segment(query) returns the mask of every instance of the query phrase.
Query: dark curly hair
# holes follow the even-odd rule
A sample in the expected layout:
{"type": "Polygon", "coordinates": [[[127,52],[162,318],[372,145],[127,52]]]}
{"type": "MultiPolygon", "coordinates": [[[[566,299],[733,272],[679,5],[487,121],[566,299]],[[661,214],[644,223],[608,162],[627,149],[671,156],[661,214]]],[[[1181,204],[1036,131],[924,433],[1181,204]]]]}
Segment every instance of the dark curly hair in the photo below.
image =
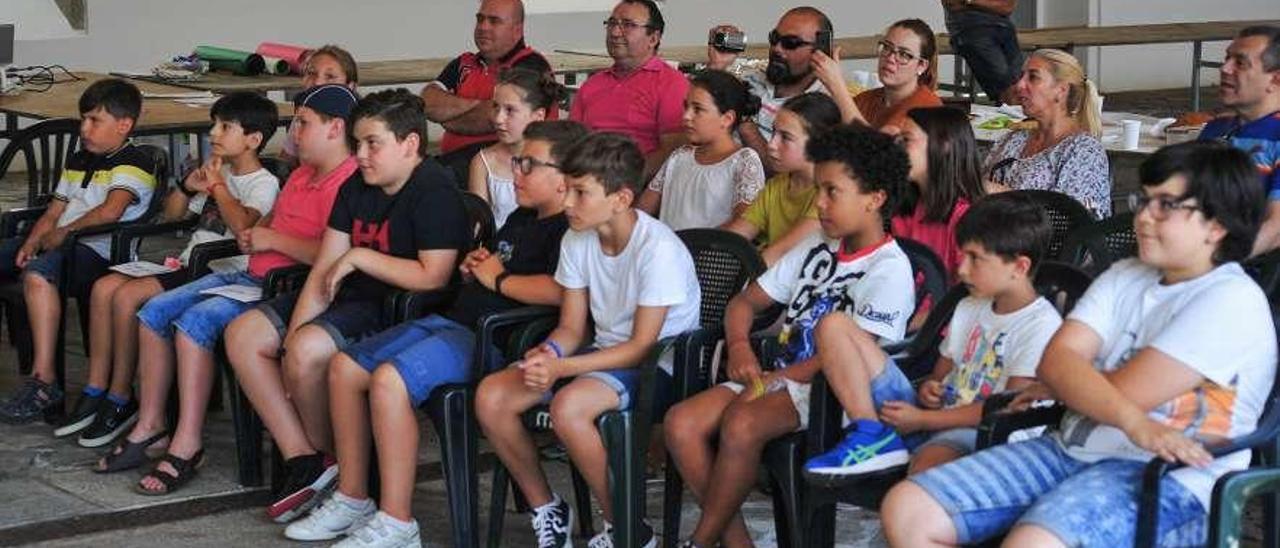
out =
{"type": "Polygon", "coordinates": [[[1194,141],[1162,147],[1146,159],[1139,167],[1139,181],[1143,187],[1159,186],[1176,174],[1186,178],[1186,190],[1180,199],[1194,199],[1206,219],[1214,220],[1228,232],[1212,256],[1215,264],[1244,260],[1251,254],[1254,242],[1263,220],[1266,200],[1255,167],[1246,153],[1223,143],[1194,141]]]}
{"type": "Polygon", "coordinates": [[[349,141],[354,143],[354,129],[356,122],[364,118],[382,120],[398,141],[403,141],[410,133],[416,133],[419,138],[418,154],[422,157],[427,157],[428,136],[426,122],[424,101],[417,95],[404,88],[397,88],[373,93],[361,99],[350,115],[350,123],[348,127],[349,141]]]}
{"type": "Polygon", "coordinates": [[[743,82],[731,74],[720,70],[708,69],[700,72],[692,78],[690,85],[706,91],[711,97],[717,109],[722,113],[733,111],[735,115],[732,127],[736,128],[743,118],[749,118],[758,113],[761,107],[761,101],[759,97],[752,93],[743,82]]]}
{"type": "Polygon", "coordinates": [[[878,131],[856,124],[839,125],[828,132],[811,136],[806,148],[807,159],[815,163],[834,162],[841,163],[847,173],[856,180],[860,190],[865,193],[880,191],[885,192],[885,200],[880,210],[881,218],[888,218],[894,210],[906,184],[909,170],[909,160],[904,150],[896,144],[893,138],[878,131]]]}
{"type": "Polygon", "coordinates": [[[1033,277],[1039,264],[1046,257],[1052,235],[1052,227],[1044,208],[1028,197],[1015,193],[1001,193],[983,197],[975,201],[955,226],[957,244],[977,243],[987,251],[1011,262],[1021,255],[1030,258],[1031,266],[1028,275],[1033,277]]]}

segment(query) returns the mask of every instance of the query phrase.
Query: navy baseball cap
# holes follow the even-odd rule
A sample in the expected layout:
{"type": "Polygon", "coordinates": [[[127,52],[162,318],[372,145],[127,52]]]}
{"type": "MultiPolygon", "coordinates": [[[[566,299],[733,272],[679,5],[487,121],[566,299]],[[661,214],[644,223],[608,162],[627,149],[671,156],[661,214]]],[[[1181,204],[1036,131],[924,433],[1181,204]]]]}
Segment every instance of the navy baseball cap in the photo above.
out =
{"type": "Polygon", "coordinates": [[[338,84],[323,84],[308,89],[295,96],[294,101],[295,107],[307,107],[317,112],[336,117],[347,118],[358,103],[359,99],[354,92],[345,86],[338,84]]]}

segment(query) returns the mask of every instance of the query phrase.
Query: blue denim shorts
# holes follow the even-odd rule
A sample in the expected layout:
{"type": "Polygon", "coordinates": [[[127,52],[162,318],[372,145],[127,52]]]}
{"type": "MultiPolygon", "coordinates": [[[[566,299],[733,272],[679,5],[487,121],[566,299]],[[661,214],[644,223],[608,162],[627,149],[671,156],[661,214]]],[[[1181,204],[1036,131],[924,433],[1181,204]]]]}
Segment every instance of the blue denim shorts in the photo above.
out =
{"type": "MultiPolygon", "coordinates": [[[[421,405],[439,385],[468,382],[476,345],[474,332],[462,325],[439,315],[432,315],[421,319],[400,324],[351,345],[344,352],[367,371],[372,372],[383,363],[389,364],[397,370],[405,385],[414,407],[421,405]]],[[[501,365],[503,356],[494,346],[488,353],[490,361],[486,366],[490,371],[501,365]]]]}
{"type": "Polygon", "coordinates": [[[226,326],[240,314],[252,308],[254,304],[214,295],[201,294],[203,290],[230,285],[243,285],[260,286],[262,282],[243,272],[229,273],[212,273],[191,282],[157,295],[146,302],[136,315],[141,324],[163,338],[172,340],[176,329],[181,331],[202,348],[213,351],[226,326]]]}
{"type": "Polygon", "coordinates": [[[936,445],[946,447],[963,455],[967,455],[976,451],[977,441],[977,428],[967,427],[962,427],[934,432],[917,449],[932,445],[936,445]]]}
{"type": "MultiPolygon", "coordinates": [[[[633,402],[633,396],[639,389],[641,371],[638,366],[589,372],[557,385],[543,397],[542,404],[550,403],[556,391],[578,378],[591,378],[602,382],[618,395],[620,402],[618,410],[629,410],[633,402]]],[[[655,371],[654,384],[654,406],[652,416],[656,421],[665,414],[666,409],[672,404],[672,390],[673,378],[664,370],[659,368],[655,371]]],[[[588,348],[578,353],[596,352],[596,348],[588,348]]]]}
{"type": "MultiPolygon", "coordinates": [[[[341,292],[335,301],[309,323],[322,329],[332,338],[338,350],[343,350],[352,343],[377,332],[384,327],[382,319],[383,303],[381,299],[356,298],[345,298],[341,292]]],[[[300,292],[292,291],[259,303],[256,308],[263,313],[275,328],[282,342],[287,332],[289,323],[300,292]]]]}
{"type": "MultiPolygon", "coordinates": [[[[918,405],[915,388],[893,359],[889,357],[880,373],[870,381],[870,391],[874,405],[877,410],[885,403],[889,401],[901,401],[914,405],[918,405]]],[[[908,449],[913,452],[930,438],[931,432],[914,432],[900,437],[908,449]]]]}
{"type": "MultiPolygon", "coordinates": [[[[926,471],[908,479],[921,487],[948,512],[953,522],[959,544],[973,544],[996,537],[1017,524],[1031,524],[1050,531],[1068,546],[1125,546],[1133,544],[1136,530],[1137,508],[1145,461],[1114,459],[1088,463],[1070,457],[1053,436],[1044,437],[993,447],[926,471]]],[[[1206,541],[1207,515],[1196,496],[1167,475],[1162,483],[1157,541],[1159,546],[1200,546],[1206,541]]]]}
{"type": "MultiPolygon", "coordinates": [[[[75,272],[72,272],[67,296],[86,296],[96,279],[107,273],[109,263],[90,247],[78,243],[74,246],[75,260],[75,272]]],[[[29,272],[40,276],[57,287],[63,275],[64,252],[61,247],[41,252],[30,260],[21,272],[29,272]]],[[[26,240],[22,236],[0,240],[0,273],[15,279],[20,272],[15,263],[17,253],[26,240]]]]}

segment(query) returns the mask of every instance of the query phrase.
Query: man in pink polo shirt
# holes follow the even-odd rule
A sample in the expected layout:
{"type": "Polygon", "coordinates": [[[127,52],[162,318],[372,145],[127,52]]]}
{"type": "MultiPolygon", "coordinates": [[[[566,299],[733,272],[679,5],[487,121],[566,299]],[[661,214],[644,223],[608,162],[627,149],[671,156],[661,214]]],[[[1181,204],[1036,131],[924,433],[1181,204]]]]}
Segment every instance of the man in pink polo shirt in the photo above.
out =
{"type": "Polygon", "coordinates": [[[607,131],[621,133],[632,138],[645,156],[645,180],[652,176],[671,152],[683,143],[682,119],[683,103],[689,84],[684,75],[667,64],[657,53],[665,25],[661,12],[652,0],[621,0],[605,22],[607,51],[614,60],[613,67],[593,75],[581,86],[571,107],[570,118],[582,123],[594,131],[607,131]]]}

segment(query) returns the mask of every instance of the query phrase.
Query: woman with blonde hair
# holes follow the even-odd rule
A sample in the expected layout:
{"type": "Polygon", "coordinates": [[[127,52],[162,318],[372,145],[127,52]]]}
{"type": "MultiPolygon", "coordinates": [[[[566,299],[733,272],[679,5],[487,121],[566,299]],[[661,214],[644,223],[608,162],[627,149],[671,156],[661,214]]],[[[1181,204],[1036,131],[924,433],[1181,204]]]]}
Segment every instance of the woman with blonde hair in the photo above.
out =
{"type": "Polygon", "coordinates": [[[1088,79],[1078,61],[1069,53],[1054,49],[1040,49],[1029,55],[1019,79],[1014,85],[1014,91],[1028,119],[1036,121],[1034,129],[1012,131],[995,144],[983,163],[983,171],[995,190],[1043,189],[1063,193],[1077,200],[1097,218],[1107,217],[1111,211],[1110,195],[1111,187],[1108,159],[1101,141],[1100,103],[1095,85],[1088,79]]]}

